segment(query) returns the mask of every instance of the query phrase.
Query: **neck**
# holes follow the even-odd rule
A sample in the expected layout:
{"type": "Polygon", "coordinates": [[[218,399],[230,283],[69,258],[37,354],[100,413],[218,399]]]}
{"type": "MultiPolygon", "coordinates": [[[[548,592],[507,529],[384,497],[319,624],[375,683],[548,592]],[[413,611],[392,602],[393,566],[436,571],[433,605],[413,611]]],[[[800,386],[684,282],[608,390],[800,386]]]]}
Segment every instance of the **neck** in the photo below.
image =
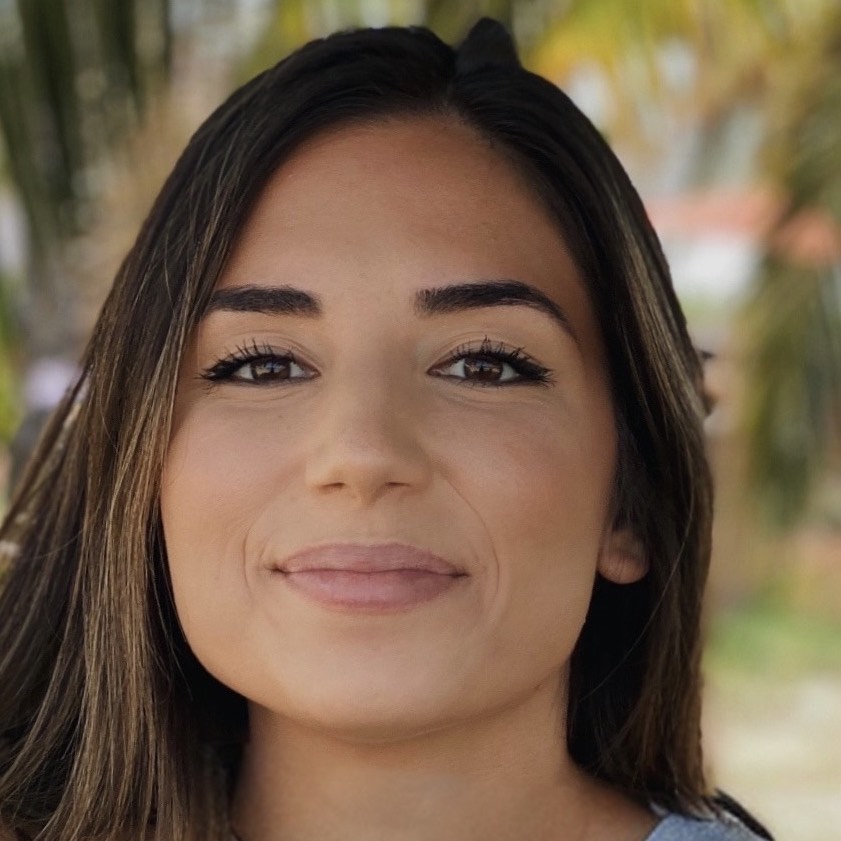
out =
{"type": "Polygon", "coordinates": [[[543,686],[521,703],[490,715],[384,743],[366,743],[291,722],[258,707],[251,710],[251,740],[247,747],[233,803],[233,822],[242,841],[321,841],[337,838],[359,841],[417,841],[433,838],[449,841],[496,841],[524,838],[540,841],[605,839],[606,817],[626,828],[629,815],[639,823],[639,833],[614,836],[618,839],[642,838],[651,824],[650,815],[585,775],[573,764],[565,750],[564,718],[559,709],[557,684],[543,686]]]}

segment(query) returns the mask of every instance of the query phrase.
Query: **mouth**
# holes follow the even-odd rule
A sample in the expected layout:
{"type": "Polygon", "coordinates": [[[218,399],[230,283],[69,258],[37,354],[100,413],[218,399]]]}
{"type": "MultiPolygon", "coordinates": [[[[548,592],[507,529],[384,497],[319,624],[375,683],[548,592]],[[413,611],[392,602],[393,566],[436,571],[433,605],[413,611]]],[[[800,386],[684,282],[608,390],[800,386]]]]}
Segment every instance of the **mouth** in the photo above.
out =
{"type": "Polygon", "coordinates": [[[275,567],[289,587],[298,594],[331,609],[376,613],[406,610],[442,596],[468,578],[466,572],[438,555],[406,544],[394,543],[370,545],[342,543],[310,547],[290,555],[275,567]]]}

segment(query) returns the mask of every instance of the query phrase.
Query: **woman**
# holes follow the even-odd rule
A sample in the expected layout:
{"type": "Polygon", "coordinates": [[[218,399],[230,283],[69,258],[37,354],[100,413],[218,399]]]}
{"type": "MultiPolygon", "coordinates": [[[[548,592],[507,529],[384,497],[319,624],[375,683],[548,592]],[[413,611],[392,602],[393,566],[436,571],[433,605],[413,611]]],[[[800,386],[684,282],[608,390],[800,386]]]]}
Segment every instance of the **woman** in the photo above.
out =
{"type": "Polygon", "coordinates": [[[118,275],[84,357],[84,375],[46,432],[0,534],[11,559],[0,602],[0,815],[8,837],[48,839],[473,839],[745,839],[754,837],[706,787],[699,738],[699,616],[709,554],[711,490],[702,434],[701,372],[657,241],[628,178],[595,129],[559,90],[520,67],[511,40],[498,23],[483,19],[456,51],[422,28],[352,31],[309,44],[232,95],[195,134],[166,184],[118,275]]]}

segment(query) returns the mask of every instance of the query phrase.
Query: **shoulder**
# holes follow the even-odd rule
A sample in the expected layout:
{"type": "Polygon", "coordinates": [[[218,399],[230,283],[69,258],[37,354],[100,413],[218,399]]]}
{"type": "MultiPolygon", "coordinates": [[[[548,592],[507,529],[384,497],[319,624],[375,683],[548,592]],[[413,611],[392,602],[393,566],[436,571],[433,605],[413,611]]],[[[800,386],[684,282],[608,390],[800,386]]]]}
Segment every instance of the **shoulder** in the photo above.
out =
{"type": "Polygon", "coordinates": [[[760,837],[752,832],[742,823],[734,817],[726,817],[722,819],[705,819],[686,817],[674,814],[666,814],[644,841],[761,841],[760,837]]]}

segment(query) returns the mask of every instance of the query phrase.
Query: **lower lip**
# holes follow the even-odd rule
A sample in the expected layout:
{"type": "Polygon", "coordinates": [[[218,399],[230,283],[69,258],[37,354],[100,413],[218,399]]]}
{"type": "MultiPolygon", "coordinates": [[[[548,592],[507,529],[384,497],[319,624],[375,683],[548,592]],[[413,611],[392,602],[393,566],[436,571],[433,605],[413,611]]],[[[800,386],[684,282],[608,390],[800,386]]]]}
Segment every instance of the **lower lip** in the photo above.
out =
{"type": "Polygon", "coordinates": [[[282,572],[284,579],[292,588],[315,601],[333,608],[371,612],[387,612],[405,610],[434,599],[454,587],[464,576],[433,573],[424,570],[406,569],[375,572],[318,569],[293,572],[282,572]]]}

